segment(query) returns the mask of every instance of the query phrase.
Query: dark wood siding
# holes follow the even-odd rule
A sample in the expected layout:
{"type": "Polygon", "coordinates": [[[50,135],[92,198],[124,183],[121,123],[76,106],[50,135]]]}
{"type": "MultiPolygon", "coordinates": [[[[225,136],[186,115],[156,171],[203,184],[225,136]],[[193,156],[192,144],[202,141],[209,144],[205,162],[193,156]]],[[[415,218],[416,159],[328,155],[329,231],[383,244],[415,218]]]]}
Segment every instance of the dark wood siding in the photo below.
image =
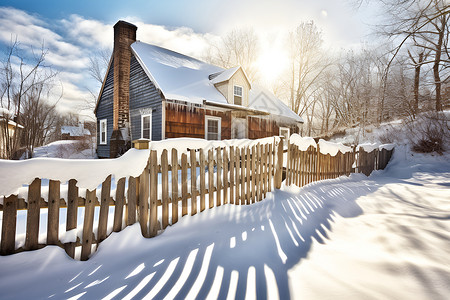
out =
{"type": "Polygon", "coordinates": [[[135,140],[141,138],[141,116],[150,112],[152,115],[152,135],[151,133],[152,140],[162,140],[162,99],[160,94],[139,63],[133,55],[131,59],[130,74],[130,111],[131,133],[131,140],[135,140]]]}
{"type": "Polygon", "coordinates": [[[248,116],[248,135],[249,139],[255,139],[273,136],[279,136],[279,127],[285,127],[290,129],[290,134],[299,133],[299,127],[291,124],[287,124],[264,118],[258,117],[254,117],[248,116]]]}
{"type": "Polygon", "coordinates": [[[183,104],[171,103],[166,103],[166,138],[191,137],[205,139],[205,115],[215,116],[221,118],[221,139],[231,139],[231,111],[222,112],[224,111],[217,111],[183,104]]]}
{"type": "Polygon", "coordinates": [[[113,95],[114,73],[113,63],[112,61],[106,80],[102,93],[100,97],[96,113],[97,121],[97,153],[99,157],[110,157],[110,138],[113,131],[113,95]],[[107,119],[107,145],[100,145],[100,120],[107,119]]]}

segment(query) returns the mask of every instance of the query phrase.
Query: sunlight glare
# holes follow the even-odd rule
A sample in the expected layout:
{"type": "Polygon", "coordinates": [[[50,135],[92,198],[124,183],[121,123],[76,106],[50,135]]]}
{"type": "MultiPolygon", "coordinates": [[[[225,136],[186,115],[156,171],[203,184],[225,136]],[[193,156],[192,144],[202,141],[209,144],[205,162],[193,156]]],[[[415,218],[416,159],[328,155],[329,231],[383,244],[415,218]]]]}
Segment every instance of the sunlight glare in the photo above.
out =
{"type": "Polygon", "coordinates": [[[288,56],[286,52],[282,48],[278,46],[272,46],[274,47],[264,49],[257,61],[257,65],[261,75],[263,79],[269,83],[274,81],[287,69],[288,65],[288,56]]]}

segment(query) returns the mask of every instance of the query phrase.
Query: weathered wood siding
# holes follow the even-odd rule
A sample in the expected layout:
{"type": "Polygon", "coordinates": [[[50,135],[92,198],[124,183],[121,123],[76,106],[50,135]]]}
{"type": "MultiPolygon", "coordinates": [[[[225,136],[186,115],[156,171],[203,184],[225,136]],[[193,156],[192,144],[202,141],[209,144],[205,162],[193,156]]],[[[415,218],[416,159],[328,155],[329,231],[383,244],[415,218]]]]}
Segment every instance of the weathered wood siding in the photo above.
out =
{"type": "Polygon", "coordinates": [[[131,140],[135,140],[141,138],[141,116],[151,112],[152,131],[151,136],[152,140],[162,140],[162,99],[158,91],[145,72],[142,67],[133,55],[131,59],[130,74],[130,111],[131,133],[131,140]]]}
{"type": "Polygon", "coordinates": [[[171,103],[166,103],[166,138],[190,137],[197,138],[205,138],[205,115],[220,117],[221,119],[221,139],[231,139],[231,112],[229,111],[225,112],[212,110],[183,104],[171,103]]]}
{"type": "Polygon", "coordinates": [[[278,123],[274,120],[271,120],[267,118],[254,117],[248,116],[248,135],[249,139],[255,139],[267,137],[272,136],[279,136],[279,127],[286,127],[290,129],[290,134],[299,133],[298,126],[293,125],[289,124],[278,123]]]}
{"type": "Polygon", "coordinates": [[[110,157],[110,138],[113,131],[113,95],[114,73],[113,62],[111,62],[111,67],[110,67],[102,93],[100,97],[96,113],[97,121],[97,153],[99,157],[110,157]],[[107,119],[107,144],[104,145],[100,144],[100,120],[107,119]]]}

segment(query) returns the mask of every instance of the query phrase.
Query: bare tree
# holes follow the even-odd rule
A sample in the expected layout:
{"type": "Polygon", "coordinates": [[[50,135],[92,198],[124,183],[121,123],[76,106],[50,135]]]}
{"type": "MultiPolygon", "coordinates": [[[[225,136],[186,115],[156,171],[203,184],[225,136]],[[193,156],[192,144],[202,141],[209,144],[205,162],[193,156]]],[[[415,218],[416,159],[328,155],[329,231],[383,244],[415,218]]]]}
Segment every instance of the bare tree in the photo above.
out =
{"type": "MultiPolygon", "coordinates": [[[[12,40],[6,51],[2,64],[0,79],[1,84],[0,101],[0,106],[4,109],[12,114],[4,114],[3,117],[7,123],[12,119],[20,122],[22,118],[23,108],[24,104],[31,96],[40,98],[40,93],[36,95],[36,89],[40,90],[47,86],[57,73],[53,72],[49,66],[45,65],[45,57],[48,52],[43,45],[38,51],[31,47],[26,52],[21,48],[17,38],[12,40]]],[[[20,146],[21,139],[20,136],[19,123],[15,121],[15,129],[12,131],[8,130],[8,126],[2,126],[2,132],[6,159],[13,158],[20,146]]]]}
{"type": "Polygon", "coordinates": [[[422,48],[424,52],[429,52],[428,59],[424,59],[420,66],[431,64],[433,76],[433,81],[435,88],[435,108],[437,111],[442,110],[441,95],[441,89],[442,83],[449,80],[449,67],[450,59],[448,47],[450,6],[447,0],[402,0],[398,1],[380,0],[385,9],[385,13],[388,17],[387,23],[380,26],[381,33],[394,40],[396,45],[392,51],[393,55],[387,67],[387,70],[402,48],[418,47],[422,48]]]}
{"type": "MultiPolygon", "coordinates": [[[[288,78],[290,94],[289,104],[292,110],[300,115],[307,114],[308,124],[312,124],[315,107],[315,102],[318,98],[315,96],[319,90],[321,84],[318,84],[323,73],[331,64],[323,54],[322,49],[322,33],[312,21],[310,22],[302,22],[289,36],[290,68],[288,78]]],[[[308,125],[307,133],[311,134],[311,125],[308,125]]]]}
{"type": "Polygon", "coordinates": [[[258,70],[255,63],[258,57],[259,47],[259,40],[255,32],[251,27],[247,29],[235,29],[229,32],[223,37],[221,38],[220,42],[211,44],[205,56],[205,60],[210,63],[224,68],[228,68],[236,66],[241,66],[245,71],[251,82],[256,81],[258,76],[258,70]]]}

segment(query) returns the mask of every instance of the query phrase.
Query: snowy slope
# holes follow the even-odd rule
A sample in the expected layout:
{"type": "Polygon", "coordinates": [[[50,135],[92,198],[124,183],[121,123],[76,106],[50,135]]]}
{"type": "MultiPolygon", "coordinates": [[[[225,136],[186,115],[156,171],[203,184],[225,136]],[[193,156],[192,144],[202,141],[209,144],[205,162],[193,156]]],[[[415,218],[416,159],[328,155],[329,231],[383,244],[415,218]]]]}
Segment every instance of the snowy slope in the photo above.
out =
{"type": "Polygon", "coordinates": [[[368,178],[360,174],[311,184],[303,188],[289,187],[270,193],[265,201],[249,206],[224,205],[191,217],[185,217],[154,239],[141,238],[139,226],[135,225],[106,239],[88,262],[72,261],[59,247],[47,247],[43,249],[0,258],[0,287],[2,299],[113,299],[151,298],[162,299],[268,298],[275,299],[445,299],[450,293],[450,265],[447,258],[450,245],[450,157],[405,156],[402,149],[397,149],[393,163],[384,171],[377,171],[368,178]]]}

